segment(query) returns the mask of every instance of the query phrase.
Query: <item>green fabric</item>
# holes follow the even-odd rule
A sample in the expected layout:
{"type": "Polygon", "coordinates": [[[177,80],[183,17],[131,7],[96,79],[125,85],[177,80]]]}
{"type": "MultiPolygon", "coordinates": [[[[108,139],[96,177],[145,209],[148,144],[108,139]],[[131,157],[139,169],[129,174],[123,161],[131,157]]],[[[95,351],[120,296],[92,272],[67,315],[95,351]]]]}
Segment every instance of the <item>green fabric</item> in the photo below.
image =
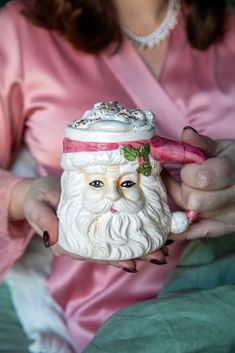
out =
{"type": "Polygon", "coordinates": [[[235,0],[228,0],[228,8],[233,9],[235,9],[235,0]]]}
{"type": "Polygon", "coordinates": [[[28,351],[27,347],[29,343],[20,325],[12,305],[8,288],[5,284],[1,284],[0,289],[0,353],[27,353],[28,351]]]}
{"type": "Polygon", "coordinates": [[[225,236],[215,239],[196,240],[190,243],[183,253],[180,259],[179,264],[173,272],[169,281],[161,293],[160,297],[172,296],[180,292],[191,292],[197,290],[211,289],[220,286],[230,284],[235,284],[235,234],[225,236]]]}
{"type": "Polygon", "coordinates": [[[0,7],[1,7],[6,4],[9,0],[0,0],[0,7]]]}
{"type": "Polygon", "coordinates": [[[158,299],[151,300],[125,308],[114,315],[103,325],[84,353],[167,353],[171,352],[178,353],[235,353],[235,234],[229,236],[201,241],[194,241],[186,249],[182,256],[179,266],[174,270],[171,278],[158,299]]]}

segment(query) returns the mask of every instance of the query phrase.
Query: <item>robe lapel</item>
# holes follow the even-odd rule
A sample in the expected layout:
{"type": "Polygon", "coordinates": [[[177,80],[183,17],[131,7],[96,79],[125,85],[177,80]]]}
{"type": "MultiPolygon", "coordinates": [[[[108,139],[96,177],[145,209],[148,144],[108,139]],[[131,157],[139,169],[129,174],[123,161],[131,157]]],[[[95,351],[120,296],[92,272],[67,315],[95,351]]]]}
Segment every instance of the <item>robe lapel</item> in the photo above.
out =
{"type": "Polygon", "coordinates": [[[115,55],[111,55],[104,54],[103,57],[108,67],[130,96],[136,106],[142,109],[151,111],[155,114],[157,122],[157,129],[158,133],[173,138],[177,137],[175,130],[175,123],[169,124],[169,120],[181,121],[183,114],[152,73],[135,50],[126,39],[119,51],[115,55]]]}

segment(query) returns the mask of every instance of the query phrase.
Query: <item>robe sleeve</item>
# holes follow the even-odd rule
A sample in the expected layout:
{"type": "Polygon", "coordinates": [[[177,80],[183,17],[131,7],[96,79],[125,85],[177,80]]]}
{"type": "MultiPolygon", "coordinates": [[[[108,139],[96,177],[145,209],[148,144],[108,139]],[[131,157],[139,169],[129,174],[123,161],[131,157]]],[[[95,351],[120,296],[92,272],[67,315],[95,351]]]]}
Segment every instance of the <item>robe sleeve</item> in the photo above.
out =
{"type": "Polygon", "coordinates": [[[0,279],[2,279],[5,272],[14,261],[21,256],[27,244],[32,232],[29,226],[25,221],[8,223],[8,212],[10,196],[13,188],[21,179],[9,171],[12,160],[22,140],[24,129],[25,120],[24,109],[24,91],[23,68],[21,57],[21,50],[19,35],[20,30],[17,21],[17,17],[11,3],[0,10],[0,20],[2,31],[0,38],[0,279]]]}

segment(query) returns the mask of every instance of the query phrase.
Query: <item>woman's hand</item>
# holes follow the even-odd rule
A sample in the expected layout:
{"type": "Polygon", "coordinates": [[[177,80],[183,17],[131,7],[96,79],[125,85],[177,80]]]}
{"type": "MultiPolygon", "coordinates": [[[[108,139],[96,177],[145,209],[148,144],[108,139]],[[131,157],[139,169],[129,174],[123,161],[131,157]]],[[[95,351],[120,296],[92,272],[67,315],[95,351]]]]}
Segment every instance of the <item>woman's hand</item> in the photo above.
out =
{"type": "Polygon", "coordinates": [[[235,231],[235,140],[213,140],[206,136],[200,135],[190,128],[183,130],[182,141],[200,148],[205,151],[209,158],[204,162],[200,164],[186,164],[181,170],[181,175],[182,183],[180,187],[170,181],[169,177],[166,177],[167,187],[175,202],[184,209],[189,209],[200,213],[198,221],[191,225],[187,231],[178,235],[170,235],[170,239],[177,240],[190,239],[221,236],[235,231]]]}
{"type": "Polygon", "coordinates": [[[138,260],[151,263],[152,264],[158,265],[162,265],[167,264],[167,262],[165,258],[168,256],[168,250],[167,246],[163,246],[162,248],[151,253],[143,256],[141,258],[128,260],[108,261],[87,259],[76,255],[73,255],[62,248],[60,246],[57,242],[56,244],[51,247],[55,255],[59,256],[63,256],[66,255],[73,258],[77,260],[95,262],[102,264],[108,264],[118,268],[122,269],[127,272],[133,273],[137,273],[138,272],[137,267],[137,262],[138,260]]]}
{"type": "Polygon", "coordinates": [[[56,209],[59,202],[61,190],[60,185],[60,179],[57,177],[42,177],[34,179],[30,178],[24,179],[18,183],[17,183],[12,192],[10,200],[9,211],[9,219],[11,222],[26,219],[27,221],[39,236],[43,236],[44,231],[46,231],[51,235],[51,242],[54,243],[57,241],[57,224],[56,209]]]}
{"type": "MultiPolygon", "coordinates": [[[[60,247],[57,241],[58,237],[58,220],[56,215],[56,211],[60,198],[61,193],[60,178],[56,177],[42,177],[35,179],[25,179],[18,183],[13,190],[11,197],[9,211],[9,217],[10,221],[14,221],[26,219],[35,231],[38,234],[42,237],[46,246],[50,246],[55,255],[62,256],[66,255],[74,258],[78,260],[89,260],[78,256],[74,256],[60,247]]],[[[161,265],[166,263],[165,257],[168,255],[168,251],[167,247],[163,247],[162,249],[146,255],[137,260],[141,260],[161,265]]],[[[100,263],[109,264],[116,267],[121,268],[126,271],[134,273],[139,271],[136,270],[137,265],[136,260],[127,260],[123,261],[100,261],[100,263]]]]}

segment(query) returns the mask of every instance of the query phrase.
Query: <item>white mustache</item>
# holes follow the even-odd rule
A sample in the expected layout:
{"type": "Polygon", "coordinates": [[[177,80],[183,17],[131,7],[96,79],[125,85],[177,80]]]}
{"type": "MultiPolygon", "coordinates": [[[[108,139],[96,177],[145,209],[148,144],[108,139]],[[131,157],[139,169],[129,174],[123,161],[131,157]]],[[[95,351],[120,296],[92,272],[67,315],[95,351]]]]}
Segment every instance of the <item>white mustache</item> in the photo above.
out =
{"type": "Polygon", "coordinates": [[[108,199],[103,199],[102,201],[90,203],[85,200],[83,200],[83,204],[86,209],[90,211],[92,211],[96,213],[103,214],[107,212],[112,209],[113,210],[117,210],[118,212],[131,213],[138,213],[140,210],[144,205],[144,201],[140,200],[136,203],[133,202],[129,200],[124,199],[120,199],[114,203],[108,199]]]}
{"type": "Polygon", "coordinates": [[[113,202],[107,199],[103,199],[102,201],[96,202],[90,203],[92,202],[88,202],[85,200],[83,200],[83,204],[86,209],[93,212],[102,214],[105,213],[113,207],[113,202]]]}
{"type": "Polygon", "coordinates": [[[118,211],[128,213],[138,213],[140,210],[144,205],[144,201],[143,200],[139,200],[136,203],[129,200],[120,199],[114,203],[112,207],[118,211]]]}

